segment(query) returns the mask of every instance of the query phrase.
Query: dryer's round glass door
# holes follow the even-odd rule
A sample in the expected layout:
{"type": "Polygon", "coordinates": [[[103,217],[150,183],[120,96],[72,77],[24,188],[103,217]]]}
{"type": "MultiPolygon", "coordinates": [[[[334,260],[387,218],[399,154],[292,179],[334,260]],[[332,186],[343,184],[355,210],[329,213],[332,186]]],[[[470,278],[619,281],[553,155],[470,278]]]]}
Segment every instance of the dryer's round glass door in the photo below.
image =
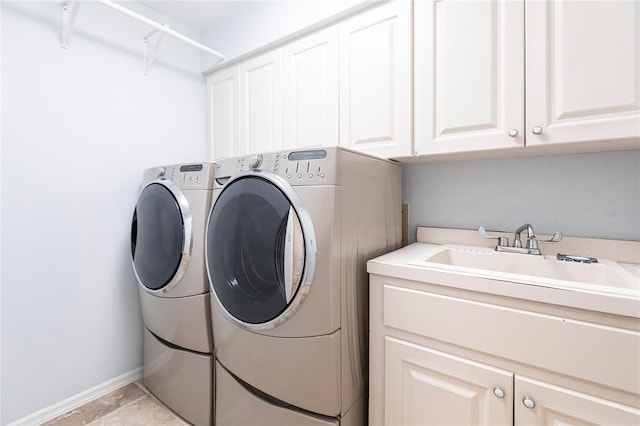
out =
{"type": "Polygon", "coordinates": [[[247,324],[263,324],[273,320],[283,313],[295,297],[300,285],[305,265],[304,235],[298,214],[287,196],[269,180],[254,176],[248,176],[229,182],[217,198],[210,215],[206,238],[207,266],[210,282],[218,300],[231,317],[247,324]]]}
{"type": "Polygon", "coordinates": [[[134,269],[140,283],[150,290],[159,290],[170,283],[178,271],[183,256],[184,234],[185,236],[183,217],[180,207],[173,194],[165,185],[155,183],[147,186],[140,192],[132,221],[131,246],[134,269]]]}

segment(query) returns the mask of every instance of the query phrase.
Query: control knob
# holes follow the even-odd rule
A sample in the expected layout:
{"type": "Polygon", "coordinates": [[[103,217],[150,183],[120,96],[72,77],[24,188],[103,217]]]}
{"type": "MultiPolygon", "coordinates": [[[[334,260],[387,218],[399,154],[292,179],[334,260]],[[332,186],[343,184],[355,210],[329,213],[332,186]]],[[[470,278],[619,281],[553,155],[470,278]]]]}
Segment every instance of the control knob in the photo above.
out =
{"type": "Polygon", "coordinates": [[[259,155],[254,155],[248,158],[248,165],[251,169],[255,169],[259,167],[262,163],[263,159],[263,155],[257,154],[259,155]]]}

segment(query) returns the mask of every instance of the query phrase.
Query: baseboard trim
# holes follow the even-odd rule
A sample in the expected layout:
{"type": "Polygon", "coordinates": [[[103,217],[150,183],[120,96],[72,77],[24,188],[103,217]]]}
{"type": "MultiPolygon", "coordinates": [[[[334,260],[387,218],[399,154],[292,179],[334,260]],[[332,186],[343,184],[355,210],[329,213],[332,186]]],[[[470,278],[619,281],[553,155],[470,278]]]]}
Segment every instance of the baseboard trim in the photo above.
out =
{"type": "Polygon", "coordinates": [[[59,416],[83,405],[86,403],[101,397],[111,392],[136,381],[142,378],[142,368],[140,367],[122,375],[102,383],[87,390],[25,417],[9,424],[9,426],[25,426],[39,424],[53,419],[59,416]]]}

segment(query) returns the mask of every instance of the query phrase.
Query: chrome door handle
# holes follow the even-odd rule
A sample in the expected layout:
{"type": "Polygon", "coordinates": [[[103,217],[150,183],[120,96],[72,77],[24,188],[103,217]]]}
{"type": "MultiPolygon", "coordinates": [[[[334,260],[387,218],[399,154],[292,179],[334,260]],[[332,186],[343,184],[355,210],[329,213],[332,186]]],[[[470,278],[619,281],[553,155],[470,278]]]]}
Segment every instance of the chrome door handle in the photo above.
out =
{"type": "Polygon", "coordinates": [[[304,239],[300,223],[297,215],[293,207],[290,207],[288,215],[285,236],[284,253],[284,281],[286,302],[289,303],[295,294],[299,286],[304,268],[304,239]]]}
{"type": "Polygon", "coordinates": [[[541,134],[543,130],[541,126],[536,126],[532,129],[532,133],[538,135],[540,135],[541,134]]]}
{"type": "Polygon", "coordinates": [[[510,137],[514,137],[518,136],[519,133],[517,129],[513,129],[509,130],[508,134],[510,137]]]}

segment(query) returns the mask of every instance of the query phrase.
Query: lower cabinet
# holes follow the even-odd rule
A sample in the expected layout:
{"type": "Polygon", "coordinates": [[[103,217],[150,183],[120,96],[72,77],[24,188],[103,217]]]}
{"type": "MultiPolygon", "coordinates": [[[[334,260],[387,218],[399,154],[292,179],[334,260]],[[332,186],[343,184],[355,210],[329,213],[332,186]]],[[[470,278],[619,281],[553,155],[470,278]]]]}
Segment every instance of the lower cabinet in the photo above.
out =
{"type": "MultiPolygon", "coordinates": [[[[509,372],[390,337],[385,337],[385,425],[511,425],[513,417],[513,374],[509,372]]],[[[381,424],[376,421],[371,424],[381,424]]]]}
{"type": "Polygon", "coordinates": [[[462,290],[439,292],[437,285],[425,283],[425,292],[421,283],[373,274],[370,279],[370,378],[369,425],[421,425],[640,425],[640,381],[636,369],[640,355],[640,335],[635,319],[624,317],[613,318],[588,311],[573,312],[577,319],[551,315],[558,307],[532,302],[515,301],[499,296],[476,295],[474,291],[462,290]]]}
{"type": "MultiPolygon", "coordinates": [[[[515,375],[511,372],[390,337],[385,337],[385,376],[384,425],[488,425],[576,425],[596,424],[605,425],[638,425],[640,421],[637,409],[551,384],[515,375]]],[[[376,421],[371,424],[383,424],[376,421]]]]}
{"type": "Polygon", "coordinates": [[[583,393],[524,377],[515,376],[515,388],[516,392],[515,407],[515,425],[589,425],[593,424],[604,425],[640,425],[640,415],[637,409],[583,393]]]}

